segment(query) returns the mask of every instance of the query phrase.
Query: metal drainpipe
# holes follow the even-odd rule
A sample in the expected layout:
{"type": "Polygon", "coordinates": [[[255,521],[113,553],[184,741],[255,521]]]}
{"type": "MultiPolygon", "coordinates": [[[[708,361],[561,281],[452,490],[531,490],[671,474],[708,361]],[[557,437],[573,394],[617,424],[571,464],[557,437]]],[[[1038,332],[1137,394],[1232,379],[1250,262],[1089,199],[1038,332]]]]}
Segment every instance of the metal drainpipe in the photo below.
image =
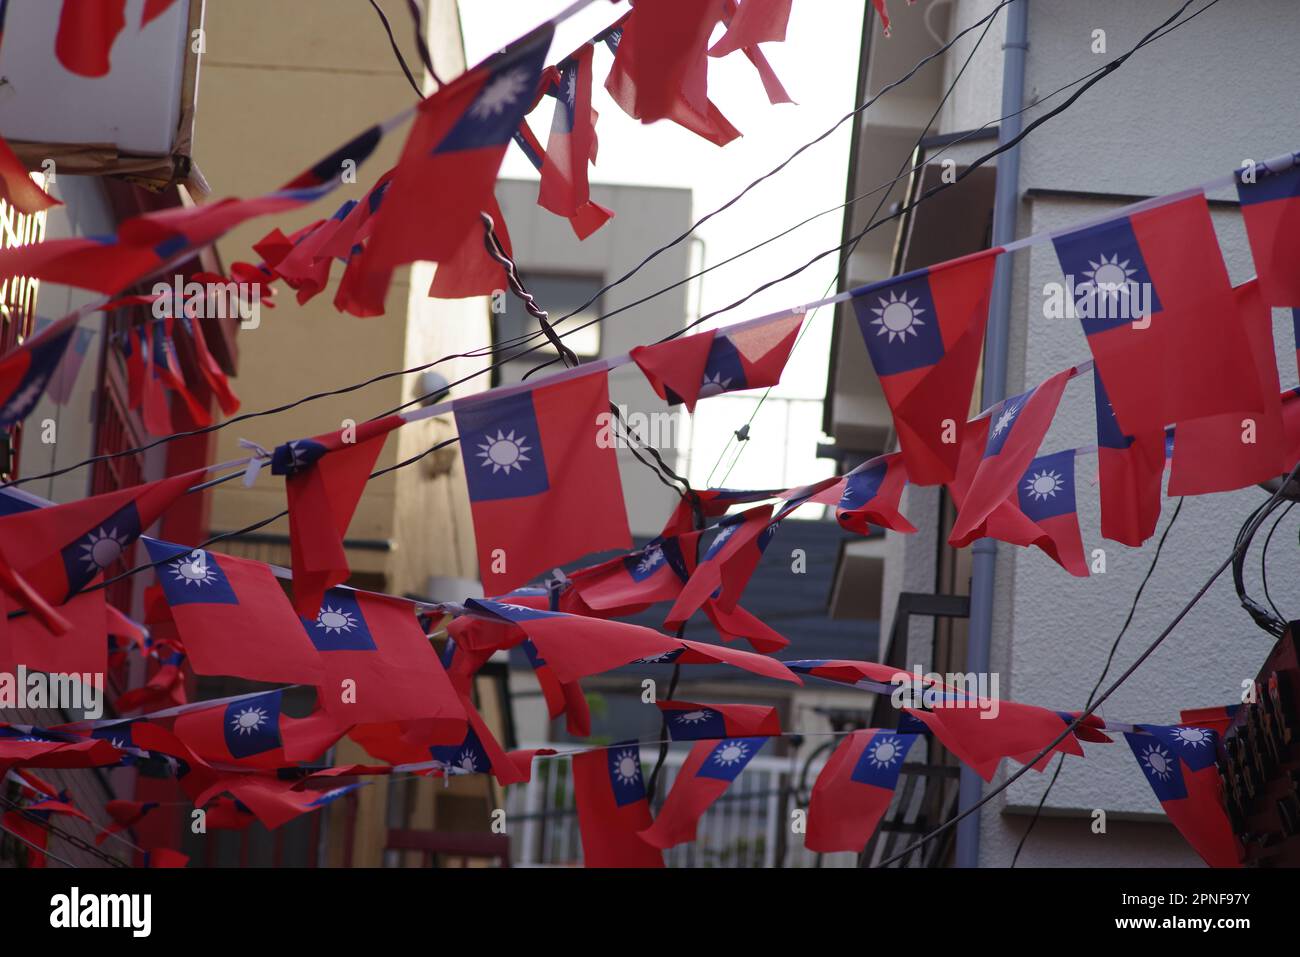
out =
{"type": "MultiPolygon", "coordinates": [[[[997,550],[996,541],[982,538],[972,545],[972,575],[967,660],[967,671],[982,675],[989,671],[997,550]]],[[[987,408],[1005,397],[1007,373],[1007,346],[1012,294],[1012,257],[1003,255],[997,263],[991,295],[990,312],[986,336],[982,396],[982,407],[987,408]]],[[[1028,0],[1018,0],[1007,7],[1001,115],[1009,117],[999,127],[999,143],[1010,141],[1022,131],[1021,115],[1010,115],[1023,108],[1028,40],[1028,0]]],[[[992,245],[1004,245],[1015,238],[1019,197],[1020,146],[1016,146],[998,156],[992,232],[992,245]]],[[[979,867],[980,816],[977,812],[962,820],[956,828],[956,864],[960,867],[979,867]]],[[[978,775],[964,765],[961,769],[958,812],[972,808],[981,798],[982,782],[978,775]]]]}

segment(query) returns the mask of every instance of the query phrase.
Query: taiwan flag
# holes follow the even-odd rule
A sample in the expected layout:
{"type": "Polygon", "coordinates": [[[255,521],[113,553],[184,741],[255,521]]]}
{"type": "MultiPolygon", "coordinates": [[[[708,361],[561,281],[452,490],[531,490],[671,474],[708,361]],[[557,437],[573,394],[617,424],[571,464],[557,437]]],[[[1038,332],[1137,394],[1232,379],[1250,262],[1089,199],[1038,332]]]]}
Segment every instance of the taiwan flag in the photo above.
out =
{"type": "Polygon", "coordinates": [[[1280,307],[1300,307],[1300,163],[1294,153],[1281,168],[1271,169],[1259,163],[1250,170],[1236,171],[1237,190],[1263,300],[1266,305],[1280,307]]]}
{"type": "Polygon", "coordinates": [[[0,428],[8,428],[28,416],[41,398],[60,364],[76,329],[78,315],[74,313],[54,323],[38,334],[27,339],[19,346],[0,357],[0,428]]]}
{"type": "Polygon", "coordinates": [[[909,480],[918,485],[933,485],[953,480],[960,451],[960,436],[966,422],[983,342],[994,270],[1000,246],[982,252],[853,290],[853,305],[869,356],[892,412],[909,480]]]}
{"type": "Polygon", "coordinates": [[[917,736],[876,729],[856,730],[844,738],[820,772],[812,791],[808,811],[804,848],[817,853],[861,852],[888,809],[893,797],[903,763],[917,736]]]}
{"type": "Polygon", "coordinates": [[[1271,310],[1261,299],[1259,280],[1252,280],[1234,289],[1237,302],[1237,317],[1255,360],[1255,369],[1264,393],[1263,409],[1258,412],[1243,411],[1180,422],[1177,427],[1167,492],[1169,496],[1193,495],[1238,489],[1269,480],[1287,472],[1294,463],[1288,457],[1273,336],[1271,310]]]}
{"type": "Polygon", "coordinates": [[[906,468],[901,453],[891,453],[868,460],[848,474],[835,512],[837,521],[842,528],[864,535],[869,535],[872,525],[906,533],[916,533],[916,528],[898,511],[902,494],[908,479],[906,468]]]}
{"type": "Polygon", "coordinates": [[[1016,484],[1032,461],[1051,423],[1063,391],[1074,370],[1070,369],[1056,374],[1031,390],[1004,400],[995,406],[987,418],[988,431],[982,454],[959,504],[959,511],[948,543],[956,547],[965,546],[983,534],[981,527],[1002,502],[1013,494],[1016,484]]]}
{"type": "Polygon", "coordinates": [[[144,543],[157,572],[164,596],[195,674],[228,675],[259,681],[319,685],[325,676],[317,651],[298,625],[298,618],[274,574],[266,564],[207,551],[185,547],[145,537],[144,543]]]}
{"type": "Polygon", "coordinates": [[[699,820],[741,773],[765,743],[766,738],[731,738],[720,741],[703,740],[695,744],[677,774],[670,792],[653,824],[639,834],[645,842],[660,849],[667,849],[696,839],[699,820]]]}
{"type": "Polygon", "coordinates": [[[270,769],[318,758],[343,735],[343,730],[322,710],[300,719],[284,714],[282,692],[277,690],[260,695],[240,698],[222,706],[187,711],[175,719],[173,734],[204,762],[211,765],[230,765],[270,769]]]}
{"type": "MultiPolygon", "coordinates": [[[[1066,729],[1068,722],[1058,713],[1045,708],[1010,701],[969,698],[965,700],[947,700],[937,703],[929,711],[907,708],[903,710],[922,722],[957,758],[987,781],[991,781],[1002,759],[1008,757],[1026,765],[1066,729]]],[[[1041,773],[1056,753],[1080,756],[1084,753],[1076,735],[1070,734],[1052,748],[1050,752],[1032,766],[1041,773]]]]}
{"type": "Polygon", "coordinates": [[[48,629],[36,615],[21,615],[0,624],[0,673],[15,674],[18,666],[24,666],[28,670],[71,676],[94,675],[100,682],[108,667],[107,608],[104,589],[100,589],[76,595],[57,610],[70,626],[66,631],[48,629]]]}
{"type": "Polygon", "coordinates": [[[591,716],[587,700],[578,681],[564,683],[559,681],[530,638],[524,640],[522,647],[538,681],[551,720],[565,715],[567,732],[576,737],[589,737],[591,733],[591,716]]]}
{"type": "Polygon", "coordinates": [[[595,162],[597,145],[595,126],[596,114],[592,107],[592,68],[594,44],[586,43],[573,56],[558,64],[558,77],[552,91],[557,99],[541,175],[538,204],[553,213],[568,218],[579,240],[585,239],[612,217],[613,212],[591,201],[587,165],[595,162]]]}
{"type": "Polygon", "coordinates": [[[115,799],[105,803],[104,809],[112,821],[97,833],[94,843],[100,846],[109,836],[131,828],[142,821],[150,812],[160,805],[156,802],[145,802],[115,799]]]}
{"type": "Polygon", "coordinates": [[[354,724],[412,719],[432,719],[455,723],[466,719],[460,700],[427,637],[419,625],[411,603],[379,594],[336,588],[325,593],[319,612],[312,618],[300,617],[301,625],[319,653],[325,676],[318,695],[322,707],[343,727],[354,724]]]}
{"type": "Polygon", "coordinates": [[[573,787],[583,851],[584,866],[590,868],[663,868],[662,852],[643,841],[637,834],[651,826],[652,820],[640,757],[640,745],[635,741],[624,741],[605,748],[576,754],[572,760],[573,787]]]}
{"type": "Polygon", "coordinates": [[[694,554],[699,532],[686,535],[655,539],[637,551],[572,573],[570,577],[573,587],[589,609],[599,612],[637,609],[662,601],[675,599],[694,568],[694,554]]]}
{"type": "Polygon", "coordinates": [[[757,705],[729,704],[700,704],[684,701],[666,700],[655,702],[665,719],[672,741],[694,741],[741,737],[754,738],[778,736],[782,733],[776,707],[757,705]]]}
{"type": "Polygon", "coordinates": [[[1222,785],[1215,759],[1217,735],[1208,728],[1140,725],[1145,734],[1125,733],[1125,737],[1147,780],[1170,821],[1210,867],[1240,867],[1240,850],[1223,802],[1222,785]]]}
{"type": "Polygon", "coordinates": [[[372,233],[356,268],[361,277],[357,284],[357,300],[380,307],[395,268],[417,260],[442,262],[452,257],[469,232],[477,227],[479,214],[489,200],[504,153],[533,101],[554,28],[547,23],[504,52],[495,55],[422,101],[383,204],[375,217],[372,233]]]}
{"type": "MultiPolygon", "coordinates": [[[[1022,514],[1043,533],[1032,542],[1075,577],[1088,577],[1088,566],[1084,553],[1077,510],[1075,472],[1076,450],[1069,450],[1034,458],[1017,485],[1017,503],[1022,514]]],[[[996,511],[989,524],[989,536],[998,538],[996,524],[996,511]]]]}
{"type": "Polygon", "coordinates": [[[625,550],[632,544],[615,449],[600,421],[609,417],[608,375],[604,367],[533,388],[513,388],[455,401],[454,413],[464,458],[482,582],[487,593],[500,594],[525,583],[544,571],[593,552],[611,549],[625,550]]]}
{"type": "Polygon", "coordinates": [[[1094,367],[1094,396],[1096,413],[1102,537],[1134,547],[1139,546],[1154,534],[1161,509],[1162,480],[1166,464],[1165,434],[1163,430],[1156,430],[1137,437],[1124,435],[1119,426],[1099,374],[1094,367]]]}
{"type": "Polygon", "coordinates": [[[671,404],[685,404],[692,412],[698,399],[737,391],[774,386],[778,384],[805,317],[797,314],[754,320],[729,327],[677,338],[653,345],[634,348],[630,354],[656,392],[671,404]]]}
{"type": "Polygon", "coordinates": [[[0,518],[0,556],[46,600],[59,605],[127,555],[133,542],[174,502],[205,475],[207,470],[199,469],[159,481],[0,518]]]}
{"type": "MultiPolygon", "coordinates": [[[[531,640],[558,680],[565,683],[623,666],[639,659],[681,651],[681,642],[638,625],[546,611],[493,601],[472,599],[465,602],[466,611],[517,626],[517,635],[501,637],[493,631],[482,636],[494,647],[508,647],[520,643],[526,637],[531,640]]],[[[472,650],[479,644],[474,635],[461,631],[456,638],[472,650]]]]}
{"type": "Polygon", "coordinates": [[[1143,435],[1184,420],[1240,411],[1260,411],[1263,397],[1251,350],[1245,335],[1203,193],[1054,237],[1053,242],[1071,294],[1073,312],[1079,319],[1124,435],[1143,435]]]}
{"type": "Polygon", "coordinates": [[[729,610],[722,609],[711,598],[703,606],[704,612],[725,643],[742,638],[748,642],[755,651],[763,655],[772,654],[788,646],[790,640],[739,605],[729,610]]]}
{"type": "Polygon", "coordinates": [[[765,505],[723,518],[718,524],[718,531],[703,557],[666,616],[665,627],[673,628],[685,621],[709,599],[725,612],[734,609],[774,532],[775,524],[771,519],[773,506],[765,505]]]}
{"type": "Polygon", "coordinates": [[[294,606],[301,615],[316,615],[325,591],[345,581],[350,573],[343,539],[389,432],[405,423],[401,415],[392,415],[330,433],[293,441],[275,448],[272,458],[272,474],[284,475],[289,515],[293,579],[294,606]]]}

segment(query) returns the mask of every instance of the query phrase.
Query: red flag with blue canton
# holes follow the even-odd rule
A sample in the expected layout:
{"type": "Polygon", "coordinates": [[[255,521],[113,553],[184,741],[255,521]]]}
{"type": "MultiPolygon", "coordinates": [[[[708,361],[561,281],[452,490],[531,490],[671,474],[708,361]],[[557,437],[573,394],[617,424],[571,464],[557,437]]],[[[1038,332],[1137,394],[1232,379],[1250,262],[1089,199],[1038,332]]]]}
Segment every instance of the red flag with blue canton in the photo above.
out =
{"type": "Polygon", "coordinates": [[[1014,492],[1016,484],[1032,461],[1051,423],[1065,387],[1074,370],[1070,369],[1056,374],[1031,390],[998,403],[987,417],[988,433],[982,454],[959,506],[959,510],[948,543],[959,548],[981,536],[980,527],[995,509],[1014,492]]]}
{"type": "Polygon", "coordinates": [[[634,552],[569,574],[572,585],[588,608],[598,612],[610,612],[613,617],[662,601],[675,599],[694,568],[695,545],[700,533],[691,533],[686,535],[657,538],[634,552]]]}
{"type": "Polygon", "coordinates": [[[27,339],[19,346],[0,357],[0,428],[6,428],[26,418],[44,393],[62,360],[76,328],[79,316],[74,313],[55,323],[37,335],[27,339]]]}
{"type": "Polygon", "coordinates": [[[147,538],[143,539],[151,560],[155,563],[163,593],[195,674],[230,675],[259,681],[319,684],[324,676],[318,653],[299,627],[297,616],[272,571],[262,563],[147,538]]]}
{"type": "Polygon", "coordinates": [[[920,486],[949,482],[956,475],[961,432],[966,422],[984,338],[993,274],[1001,246],[853,290],[853,307],[873,366],[892,412],[909,480],[920,486]]]}
{"type": "Polygon", "coordinates": [[[653,824],[639,834],[644,841],[654,847],[665,849],[696,839],[699,820],[742,772],[765,743],[766,738],[731,738],[716,742],[706,740],[696,743],[676,775],[672,788],[653,824]]]}
{"type": "Polygon", "coordinates": [[[867,461],[848,474],[835,512],[837,521],[841,527],[864,535],[869,534],[873,525],[906,533],[913,533],[917,530],[898,510],[901,499],[908,477],[902,455],[898,453],[890,453],[867,461]]]}
{"type": "Polygon", "coordinates": [[[589,737],[591,733],[591,717],[588,703],[578,681],[564,683],[559,681],[530,638],[524,640],[522,647],[538,681],[548,710],[548,717],[553,720],[563,715],[566,719],[566,731],[576,737],[589,737]]]}
{"type": "Polygon", "coordinates": [[[917,736],[876,729],[853,731],[841,742],[820,772],[811,792],[804,845],[807,850],[819,853],[831,853],[843,851],[861,852],[888,809],[893,797],[903,763],[917,736]]]}
{"type": "Polygon", "coordinates": [[[330,715],[319,710],[304,718],[295,718],[283,713],[283,692],[278,690],[251,697],[243,697],[225,705],[188,711],[176,717],[172,730],[176,737],[208,764],[272,769],[318,758],[341,737],[344,731],[330,715]]]}
{"type": "Polygon", "coordinates": [[[1241,209],[1264,302],[1269,306],[1300,307],[1300,163],[1296,154],[1292,154],[1284,167],[1271,169],[1263,164],[1256,164],[1251,171],[1238,169],[1235,174],[1241,209]],[[1246,181],[1248,172],[1253,182],[1246,181]]]}
{"type": "Polygon", "coordinates": [[[1162,482],[1166,461],[1164,430],[1156,430],[1137,437],[1125,435],[1120,429],[1099,374],[1094,367],[1094,396],[1096,413],[1102,537],[1134,547],[1139,546],[1153,534],[1160,514],[1162,482]]]}
{"type": "Polygon", "coordinates": [[[584,239],[610,219],[613,212],[591,201],[587,164],[595,161],[597,146],[595,128],[596,113],[591,107],[593,43],[586,43],[572,56],[558,64],[558,78],[551,90],[556,100],[551,129],[541,173],[538,204],[552,212],[569,219],[579,239],[584,239]]]}
{"type": "Polygon", "coordinates": [[[676,741],[713,740],[738,737],[754,738],[780,736],[781,730],[777,709],[771,706],[735,704],[701,704],[677,700],[656,701],[656,706],[663,712],[671,740],[676,741]]]}
{"type": "MultiPolygon", "coordinates": [[[[910,708],[903,709],[922,722],[960,760],[987,781],[991,781],[1002,759],[1008,757],[1024,764],[1037,757],[1039,752],[1058,737],[1068,724],[1059,713],[1045,708],[1004,700],[969,699],[961,700],[953,695],[948,695],[928,711],[910,708]]],[[[1083,750],[1075,734],[1066,737],[1032,767],[1041,773],[1056,753],[1083,756],[1083,750]]]]}
{"type": "Polygon", "coordinates": [[[1207,864],[1213,867],[1240,867],[1240,849],[1223,802],[1221,781],[1215,761],[1217,735],[1208,728],[1140,725],[1147,734],[1125,733],[1125,737],[1147,780],[1170,821],[1207,864]]]}
{"type": "Polygon", "coordinates": [[[629,548],[631,540],[615,448],[601,438],[600,418],[609,414],[607,372],[601,367],[593,372],[583,372],[550,385],[513,389],[455,401],[454,415],[466,461],[466,476],[478,552],[480,576],[487,594],[499,594],[526,583],[539,573],[595,551],[629,548]]]}
{"type": "Polygon", "coordinates": [[[1184,420],[1231,412],[1261,410],[1263,398],[1251,351],[1239,325],[1234,297],[1203,193],[1053,237],[1053,242],[1071,293],[1073,312],[1079,319],[1123,433],[1141,435],[1184,420]]]}
{"type": "MultiPolygon", "coordinates": [[[[1082,542],[1077,509],[1075,473],[1076,450],[1072,449],[1035,458],[1025,472],[1017,488],[1019,511],[1043,533],[1031,543],[1038,547],[1071,574],[1077,577],[1087,577],[1089,573],[1082,542]]],[[[989,528],[990,537],[998,538],[996,521],[991,517],[989,528]]]]}
{"type": "Polygon", "coordinates": [[[1254,358],[1256,371],[1263,390],[1263,407],[1258,413],[1245,410],[1181,422],[1177,426],[1167,491],[1170,497],[1234,490],[1269,480],[1287,472],[1295,462],[1286,456],[1287,439],[1283,425],[1279,378],[1274,347],[1271,310],[1261,298],[1259,280],[1251,280],[1235,288],[1237,316],[1254,358]]]}
{"type": "Polygon", "coordinates": [[[16,572],[22,575],[43,598],[59,605],[124,557],[143,530],[149,527],[174,502],[207,473],[203,468],[176,476],[71,502],[0,517],[0,554],[16,572]]]}
{"type": "Polygon", "coordinates": [[[643,841],[637,833],[651,827],[652,817],[647,798],[638,741],[623,741],[607,748],[576,754],[572,760],[573,785],[585,868],[664,867],[662,852],[643,841]]]}
{"type": "Polygon", "coordinates": [[[505,51],[485,61],[422,101],[383,203],[375,217],[372,233],[357,264],[359,301],[380,307],[396,266],[419,260],[442,262],[452,257],[476,223],[491,193],[505,151],[531,104],[554,29],[548,23],[505,51]]]}
{"type": "Polygon", "coordinates": [[[671,404],[684,404],[692,411],[698,399],[726,393],[777,385],[803,323],[804,315],[796,314],[748,322],[727,329],[713,330],[634,349],[630,354],[657,393],[671,404]]]}
{"type": "Polygon", "coordinates": [[[454,723],[466,719],[460,700],[408,602],[387,596],[337,587],[325,593],[318,613],[312,618],[300,617],[301,625],[319,653],[325,676],[318,695],[322,706],[343,727],[354,724],[412,719],[434,719],[454,723]]]}
{"type": "Polygon", "coordinates": [[[396,414],[329,433],[292,441],[276,448],[272,457],[272,474],[284,475],[288,504],[293,575],[294,606],[301,615],[316,615],[324,591],[347,580],[349,569],[343,539],[388,433],[406,421],[396,414]]]}
{"type": "Polygon", "coordinates": [[[665,627],[674,628],[686,620],[711,597],[724,612],[735,608],[773,533],[772,506],[766,505],[724,517],[718,524],[718,532],[666,616],[665,627]]]}

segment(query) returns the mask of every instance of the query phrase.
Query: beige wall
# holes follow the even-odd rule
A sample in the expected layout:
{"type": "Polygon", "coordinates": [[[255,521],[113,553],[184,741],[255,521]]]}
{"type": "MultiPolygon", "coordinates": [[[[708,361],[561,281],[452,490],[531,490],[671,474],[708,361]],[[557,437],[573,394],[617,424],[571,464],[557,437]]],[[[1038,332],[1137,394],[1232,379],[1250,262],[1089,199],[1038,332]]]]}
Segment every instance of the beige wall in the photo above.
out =
{"type": "MultiPolygon", "coordinates": [[[[351,0],[281,0],[272,7],[259,0],[223,0],[206,5],[206,52],[201,67],[194,156],[217,196],[252,196],[281,184],[370,124],[398,113],[415,100],[371,6],[351,0]]],[[[235,384],[246,410],[263,409],[489,342],[486,301],[438,302],[426,299],[430,267],[419,267],[420,280],[412,287],[409,270],[399,271],[390,291],[386,316],[363,320],[335,312],[332,301],[342,267],[336,262],[329,287],[302,308],[284,288],[274,309],[263,309],[260,328],[240,331],[240,372],[235,384]]],[[[395,550],[350,552],[353,570],[385,574],[389,592],[421,591],[429,574],[473,576],[476,570],[463,483],[453,461],[451,473],[435,478],[418,466],[377,478],[367,489],[348,533],[349,538],[391,540],[395,550]]],[[[338,429],[344,419],[363,420],[401,404],[415,395],[416,376],[393,378],[347,395],[316,401],[284,413],[243,423],[219,433],[218,461],[240,456],[239,439],[244,437],[269,447],[292,438],[338,429]]],[[[277,225],[287,233],[315,219],[327,217],[346,199],[358,199],[400,153],[407,126],[389,134],[358,174],[358,180],[304,211],[249,223],[218,244],[223,263],[257,259],[250,246],[277,225]]],[[[284,508],[282,481],[264,474],[253,488],[226,486],[214,495],[213,530],[230,530],[259,520],[284,508]]],[[[428,40],[440,75],[454,77],[464,69],[459,23],[453,0],[431,1],[428,40]]],[[[411,456],[451,433],[445,422],[404,427],[386,443],[379,468],[411,456]]],[[[408,64],[419,76],[422,71],[404,4],[389,4],[387,11],[408,64]]],[[[437,367],[449,379],[473,370],[467,362],[437,367]]],[[[283,520],[260,531],[286,534],[283,520]]]]}

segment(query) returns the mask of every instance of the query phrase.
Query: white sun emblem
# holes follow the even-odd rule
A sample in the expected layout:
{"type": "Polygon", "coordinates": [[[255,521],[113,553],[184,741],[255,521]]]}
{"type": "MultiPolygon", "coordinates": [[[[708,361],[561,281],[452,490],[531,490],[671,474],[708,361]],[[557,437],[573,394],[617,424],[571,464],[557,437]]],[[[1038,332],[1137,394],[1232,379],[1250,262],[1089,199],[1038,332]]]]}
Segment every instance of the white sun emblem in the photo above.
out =
{"type": "Polygon", "coordinates": [[[577,89],[577,69],[570,70],[566,77],[564,87],[564,98],[569,107],[573,108],[576,103],[577,89]]]}
{"type": "Polygon", "coordinates": [[[661,547],[657,546],[644,554],[637,566],[637,572],[640,574],[646,574],[664,562],[665,558],[661,547]]]}
{"type": "Polygon", "coordinates": [[[1192,727],[1179,727],[1174,730],[1174,736],[1179,743],[1194,749],[1209,746],[1213,740],[1212,733],[1202,728],[1192,727]]]}
{"type": "Polygon", "coordinates": [[[898,740],[892,737],[880,737],[873,739],[867,756],[875,769],[888,768],[901,759],[901,750],[898,740]]]}
{"type": "Polygon", "coordinates": [[[914,337],[918,336],[916,327],[926,325],[919,317],[927,310],[918,307],[919,297],[907,298],[906,294],[900,297],[896,290],[891,290],[889,298],[878,297],[879,306],[871,310],[878,317],[870,323],[879,327],[876,335],[887,335],[887,342],[906,339],[909,334],[914,337]]]}
{"type": "Polygon", "coordinates": [[[692,725],[702,723],[706,721],[712,716],[712,712],[706,709],[700,709],[692,711],[679,713],[676,717],[677,722],[683,724],[692,725]]]}
{"type": "Polygon", "coordinates": [[[176,580],[187,586],[192,584],[200,587],[219,582],[219,576],[214,567],[206,563],[190,560],[174,562],[170,567],[172,574],[176,580]]]}
{"type": "Polygon", "coordinates": [[[1151,775],[1163,781],[1167,781],[1172,778],[1174,769],[1173,760],[1169,753],[1159,746],[1152,744],[1142,755],[1142,759],[1151,775]]]}
{"type": "Polygon", "coordinates": [[[268,713],[260,707],[253,706],[245,708],[234,715],[231,721],[231,730],[241,735],[247,735],[252,734],[261,729],[268,717],[268,713]]]}
{"type": "Polygon", "coordinates": [[[698,394],[699,397],[708,397],[720,394],[727,391],[731,387],[732,379],[728,377],[724,378],[720,370],[711,376],[706,374],[703,378],[698,394]]]}
{"type": "Polygon", "coordinates": [[[714,754],[713,761],[725,766],[732,766],[744,760],[749,753],[747,744],[740,740],[727,741],[714,754]]]}
{"type": "Polygon", "coordinates": [[[1129,269],[1129,260],[1120,261],[1118,252],[1114,254],[1108,259],[1103,252],[1097,262],[1089,261],[1090,270],[1084,270],[1085,283],[1080,286],[1078,290],[1090,290],[1113,297],[1127,291],[1137,270],[1129,269]]]}
{"type": "Polygon", "coordinates": [[[508,474],[513,470],[523,472],[523,463],[531,461],[526,453],[532,451],[532,447],[526,445],[527,438],[522,434],[516,435],[514,430],[504,434],[499,428],[495,437],[484,434],[485,441],[479,445],[480,451],[477,456],[483,460],[481,464],[485,467],[491,467],[494,475],[501,470],[508,474]]]}
{"type": "Polygon", "coordinates": [[[720,530],[718,534],[712,543],[711,548],[715,552],[722,547],[734,533],[736,529],[736,525],[729,525],[720,530]]]}
{"type": "Polygon", "coordinates": [[[635,785],[640,779],[640,769],[636,753],[631,750],[622,750],[615,755],[613,771],[617,782],[624,785],[635,785]]]}
{"type": "Polygon", "coordinates": [[[1064,488],[1064,479],[1057,471],[1042,470],[1031,476],[1026,482],[1025,491],[1030,497],[1038,501],[1053,498],[1064,488]]]}
{"type": "Polygon", "coordinates": [[[479,120],[489,119],[502,113],[523,95],[529,84],[527,73],[522,69],[517,69],[496,77],[483,89],[470,109],[470,115],[479,120]]]}
{"type": "Polygon", "coordinates": [[[473,773],[478,770],[477,766],[476,755],[472,750],[467,749],[458,756],[455,766],[461,770],[466,772],[473,773]]]}
{"type": "Polygon", "coordinates": [[[1018,406],[1014,404],[1008,404],[1004,408],[993,429],[994,434],[997,435],[1009,428],[1020,410],[1018,406]]]}
{"type": "Polygon", "coordinates": [[[326,605],[321,608],[316,620],[316,627],[321,628],[326,634],[337,633],[350,633],[357,624],[356,618],[349,612],[340,607],[334,607],[326,605]]]}
{"type": "Polygon", "coordinates": [[[118,532],[116,527],[106,529],[101,526],[98,530],[89,534],[85,543],[81,546],[83,551],[82,558],[86,561],[88,569],[105,569],[118,561],[129,538],[126,534],[118,532]]]}

